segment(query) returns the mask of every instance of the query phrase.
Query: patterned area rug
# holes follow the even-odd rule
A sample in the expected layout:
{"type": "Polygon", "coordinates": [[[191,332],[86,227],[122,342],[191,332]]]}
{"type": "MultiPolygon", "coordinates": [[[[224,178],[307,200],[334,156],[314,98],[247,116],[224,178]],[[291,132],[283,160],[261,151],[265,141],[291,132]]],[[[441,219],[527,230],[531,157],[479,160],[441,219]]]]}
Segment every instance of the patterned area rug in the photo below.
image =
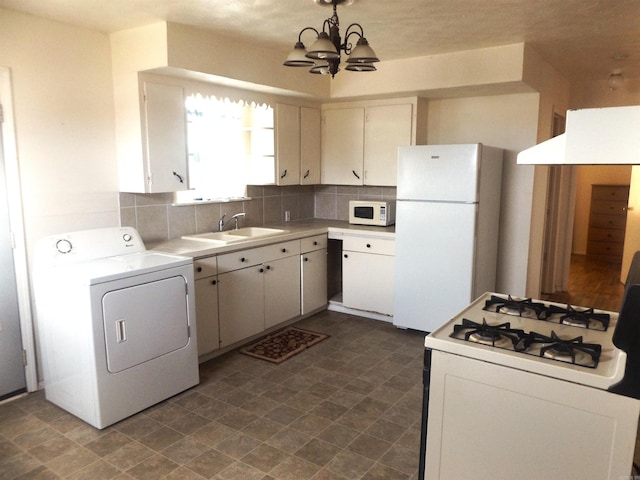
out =
{"type": "Polygon", "coordinates": [[[288,328],[264,338],[258,342],[242,349],[241,353],[274,363],[279,364],[310,347],[320,342],[329,337],[329,335],[305,330],[294,327],[288,327],[288,328]]]}

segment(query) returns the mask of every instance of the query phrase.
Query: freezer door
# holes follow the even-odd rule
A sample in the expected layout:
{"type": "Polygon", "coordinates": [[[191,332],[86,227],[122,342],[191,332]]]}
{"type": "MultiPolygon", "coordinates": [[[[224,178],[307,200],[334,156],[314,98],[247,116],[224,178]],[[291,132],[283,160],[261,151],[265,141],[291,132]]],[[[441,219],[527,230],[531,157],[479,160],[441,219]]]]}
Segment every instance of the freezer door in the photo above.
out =
{"type": "Polygon", "coordinates": [[[399,147],[398,154],[398,178],[397,199],[466,202],[478,202],[478,194],[479,156],[482,148],[481,144],[462,145],[432,145],[399,147]]]}
{"type": "Polygon", "coordinates": [[[478,205],[473,204],[397,201],[397,210],[394,324],[399,327],[431,332],[464,308],[472,300],[474,291],[475,229],[478,205]]]}

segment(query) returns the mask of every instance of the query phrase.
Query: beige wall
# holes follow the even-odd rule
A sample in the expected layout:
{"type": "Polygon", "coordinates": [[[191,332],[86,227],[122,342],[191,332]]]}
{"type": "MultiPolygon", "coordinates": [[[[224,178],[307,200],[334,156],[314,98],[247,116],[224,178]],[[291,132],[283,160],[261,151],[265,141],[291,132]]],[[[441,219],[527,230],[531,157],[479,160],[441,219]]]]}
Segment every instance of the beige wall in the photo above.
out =
{"type": "Polygon", "coordinates": [[[534,166],[516,165],[516,157],[518,152],[536,143],[539,95],[534,93],[500,96],[480,97],[431,101],[429,105],[428,142],[433,144],[444,143],[481,143],[506,149],[503,173],[501,222],[497,290],[515,295],[525,295],[527,284],[528,255],[531,220],[534,166]]]}
{"type": "Polygon", "coordinates": [[[26,239],[30,251],[40,237],[54,233],[106,226],[119,225],[114,133],[113,100],[109,38],[103,34],[0,9],[0,64],[11,69],[17,146],[23,198],[26,239]]]}

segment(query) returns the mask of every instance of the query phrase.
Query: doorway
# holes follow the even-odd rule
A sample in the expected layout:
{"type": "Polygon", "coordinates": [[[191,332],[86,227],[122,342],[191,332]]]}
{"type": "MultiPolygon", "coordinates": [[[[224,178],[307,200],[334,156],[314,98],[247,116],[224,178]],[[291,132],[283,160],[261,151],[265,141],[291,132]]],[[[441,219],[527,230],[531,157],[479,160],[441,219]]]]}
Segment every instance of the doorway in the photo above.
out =
{"type": "Polygon", "coordinates": [[[36,391],[38,386],[28,273],[26,249],[22,212],[22,205],[12,98],[10,68],[0,66],[0,268],[2,272],[0,294],[0,400],[24,391],[36,391]]]}

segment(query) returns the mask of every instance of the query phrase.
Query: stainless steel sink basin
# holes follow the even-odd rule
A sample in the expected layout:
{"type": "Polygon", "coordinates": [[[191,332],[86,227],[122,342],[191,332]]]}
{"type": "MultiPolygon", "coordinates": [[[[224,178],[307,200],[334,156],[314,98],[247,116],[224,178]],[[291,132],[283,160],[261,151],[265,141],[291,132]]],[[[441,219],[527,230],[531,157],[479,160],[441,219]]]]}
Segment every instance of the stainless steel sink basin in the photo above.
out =
{"type": "Polygon", "coordinates": [[[211,232],[199,234],[187,235],[181,237],[182,239],[203,241],[213,243],[211,244],[224,245],[230,243],[238,242],[263,237],[276,235],[288,232],[285,230],[261,227],[245,227],[236,230],[232,230],[221,232],[211,232]]]}

